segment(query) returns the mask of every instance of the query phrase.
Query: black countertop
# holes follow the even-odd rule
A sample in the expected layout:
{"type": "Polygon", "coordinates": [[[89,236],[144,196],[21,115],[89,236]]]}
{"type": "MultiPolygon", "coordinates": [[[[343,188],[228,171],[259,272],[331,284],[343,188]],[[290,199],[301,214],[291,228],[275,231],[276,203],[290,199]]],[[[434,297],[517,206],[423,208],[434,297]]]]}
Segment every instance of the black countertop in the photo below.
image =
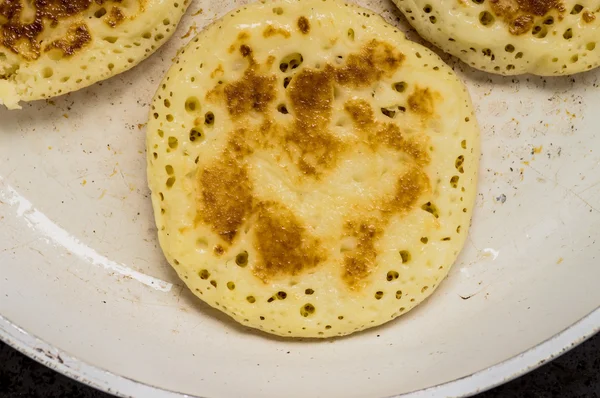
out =
{"type": "MultiPolygon", "coordinates": [[[[479,398],[503,398],[508,397],[531,398],[580,398],[600,398],[600,336],[599,334],[578,347],[552,362],[522,377],[507,384],[477,396],[479,398]]],[[[0,342],[0,398],[110,398],[110,396],[78,383],[38,364],[0,342]]]]}

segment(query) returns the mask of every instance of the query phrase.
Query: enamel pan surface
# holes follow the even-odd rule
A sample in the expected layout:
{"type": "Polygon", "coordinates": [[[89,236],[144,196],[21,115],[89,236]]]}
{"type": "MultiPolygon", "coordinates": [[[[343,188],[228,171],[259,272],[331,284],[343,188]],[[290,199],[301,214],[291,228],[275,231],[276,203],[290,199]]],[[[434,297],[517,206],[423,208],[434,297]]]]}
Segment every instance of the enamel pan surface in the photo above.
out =
{"type": "MultiPolygon", "coordinates": [[[[25,104],[23,111],[0,111],[0,338],[33,358],[73,378],[116,395],[142,397],[392,397],[466,396],[492,387],[539,366],[596,333],[600,326],[600,278],[598,232],[600,221],[600,70],[563,78],[503,77],[482,74],[444,55],[468,86],[482,130],[482,153],[479,190],[470,237],[450,275],[430,299],[410,313],[382,327],[343,338],[324,341],[279,339],[241,327],[198,301],[183,286],[164,259],[157,243],[145,173],[144,135],[149,102],[178,49],[206,25],[245,1],[195,0],[171,42],[134,70],[105,82],[53,100],[25,104]]],[[[389,0],[359,2],[416,38],[389,0]]]]}

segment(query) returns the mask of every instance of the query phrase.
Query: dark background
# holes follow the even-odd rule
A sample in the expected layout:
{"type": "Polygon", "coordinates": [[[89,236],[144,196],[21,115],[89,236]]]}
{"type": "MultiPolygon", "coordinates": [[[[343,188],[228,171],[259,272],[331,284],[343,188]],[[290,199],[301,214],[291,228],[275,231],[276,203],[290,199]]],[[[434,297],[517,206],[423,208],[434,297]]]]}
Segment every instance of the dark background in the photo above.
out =
{"type": "MultiPolygon", "coordinates": [[[[600,398],[600,334],[552,362],[512,382],[477,396],[477,398],[503,398],[507,397],[532,398],[600,398]]],[[[111,398],[110,396],[78,383],[47,368],[26,357],[4,344],[0,342],[0,398],[111,398]]]]}

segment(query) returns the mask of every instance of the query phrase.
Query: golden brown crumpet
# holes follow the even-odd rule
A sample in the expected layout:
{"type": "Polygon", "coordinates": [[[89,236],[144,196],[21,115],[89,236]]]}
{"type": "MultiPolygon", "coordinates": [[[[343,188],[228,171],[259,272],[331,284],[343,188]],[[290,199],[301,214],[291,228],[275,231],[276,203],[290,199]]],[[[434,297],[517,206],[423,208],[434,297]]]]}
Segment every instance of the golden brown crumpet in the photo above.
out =
{"type": "Polygon", "coordinates": [[[466,89],[449,68],[434,53],[410,41],[370,11],[330,0],[277,1],[254,3],[228,15],[205,30],[183,50],[156,93],[150,115],[147,140],[149,182],[161,246],[172,266],[195,295],[247,326],[284,336],[326,337],[346,334],[381,324],[409,311],[433,292],[446,275],[462,247],[468,230],[475,192],[479,151],[478,129],[466,89]]]}
{"type": "Polygon", "coordinates": [[[529,73],[540,75],[564,75],[587,71],[600,65],[600,0],[455,0],[445,1],[407,0],[393,0],[422,37],[445,51],[457,57],[475,68],[497,74],[510,75],[529,73]]]}
{"type": "Polygon", "coordinates": [[[19,101],[30,101],[55,96],[76,90],[130,69],[151,54],[171,36],[188,5],[188,0],[3,0],[0,3],[0,103],[10,108],[18,108],[19,101]]]}

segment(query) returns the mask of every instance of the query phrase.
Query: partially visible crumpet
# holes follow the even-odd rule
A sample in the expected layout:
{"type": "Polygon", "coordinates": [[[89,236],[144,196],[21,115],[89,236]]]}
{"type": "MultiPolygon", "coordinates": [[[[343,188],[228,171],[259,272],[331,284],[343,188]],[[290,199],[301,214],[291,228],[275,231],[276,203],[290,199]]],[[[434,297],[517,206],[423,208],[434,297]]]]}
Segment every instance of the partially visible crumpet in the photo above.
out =
{"type": "Polygon", "coordinates": [[[443,1],[411,0],[393,0],[421,36],[445,51],[457,57],[477,69],[504,75],[514,75],[528,73],[539,75],[568,75],[596,68],[600,63],[600,1],[596,0],[457,0],[443,1]]]}
{"type": "Polygon", "coordinates": [[[19,108],[19,101],[29,101],[52,97],[77,90],[132,68],[159,48],[174,32],[178,23],[188,7],[189,0],[8,0],[0,2],[0,102],[10,109],[19,108]]]}

